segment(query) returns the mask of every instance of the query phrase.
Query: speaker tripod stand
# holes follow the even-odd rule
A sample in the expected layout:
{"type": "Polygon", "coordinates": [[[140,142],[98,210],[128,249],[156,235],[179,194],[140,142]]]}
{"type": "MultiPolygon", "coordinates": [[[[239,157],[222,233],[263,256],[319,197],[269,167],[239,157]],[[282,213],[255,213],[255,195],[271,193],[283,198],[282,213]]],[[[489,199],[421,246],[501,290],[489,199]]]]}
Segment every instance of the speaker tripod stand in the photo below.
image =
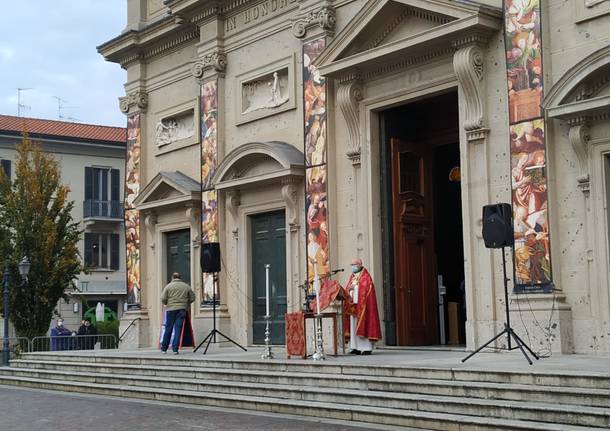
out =
{"type": "Polygon", "coordinates": [[[194,354],[201,346],[207,342],[206,346],[203,352],[204,356],[208,350],[211,343],[217,343],[217,335],[222,337],[244,351],[248,350],[224,334],[216,328],[216,310],[218,282],[218,275],[215,271],[213,274],[213,328],[210,332],[197,347],[193,350],[194,354]]]}
{"type": "Polygon", "coordinates": [[[515,332],[510,325],[510,315],[508,299],[508,283],[509,279],[507,278],[506,269],[505,247],[502,247],[502,261],[503,265],[504,287],[506,314],[506,321],[504,324],[504,330],[502,331],[466,357],[461,360],[462,364],[464,362],[491,344],[504,335],[506,335],[508,339],[508,351],[512,350],[519,349],[529,364],[532,366],[533,362],[527,354],[526,349],[537,361],[539,358],[531,349],[515,332]],[[518,347],[512,347],[511,342],[511,337],[515,342],[518,347]]]}

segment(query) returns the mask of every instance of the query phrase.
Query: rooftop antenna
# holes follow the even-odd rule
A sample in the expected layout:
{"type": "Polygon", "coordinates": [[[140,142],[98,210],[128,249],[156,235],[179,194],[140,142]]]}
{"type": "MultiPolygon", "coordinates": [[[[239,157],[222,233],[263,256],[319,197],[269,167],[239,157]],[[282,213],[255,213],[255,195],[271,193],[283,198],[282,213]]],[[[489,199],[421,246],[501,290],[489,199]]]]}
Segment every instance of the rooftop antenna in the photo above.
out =
{"type": "Polygon", "coordinates": [[[63,104],[67,102],[67,100],[63,99],[62,98],[57,96],[52,96],[57,100],[58,106],[58,119],[61,120],[65,120],[73,122],[79,122],[80,120],[76,118],[68,116],[64,116],[62,111],[66,109],[73,109],[78,107],[76,106],[67,106],[63,104]]]}
{"type": "Polygon", "coordinates": [[[21,92],[24,91],[32,90],[32,88],[17,88],[18,94],[18,117],[21,117],[21,111],[24,110],[30,110],[32,107],[21,103],[21,92]]]}

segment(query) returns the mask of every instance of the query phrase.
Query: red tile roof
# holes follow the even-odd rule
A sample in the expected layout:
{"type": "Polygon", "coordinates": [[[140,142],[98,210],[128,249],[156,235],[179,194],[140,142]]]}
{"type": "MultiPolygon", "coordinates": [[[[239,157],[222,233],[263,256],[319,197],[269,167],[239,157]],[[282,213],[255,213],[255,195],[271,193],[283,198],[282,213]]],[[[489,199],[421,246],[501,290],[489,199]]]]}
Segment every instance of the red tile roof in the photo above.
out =
{"type": "Polygon", "coordinates": [[[126,140],[126,128],[109,126],[105,126],[50,120],[0,115],[0,132],[16,132],[20,134],[25,130],[31,135],[40,135],[67,138],[90,141],[101,141],[125,144],[126,140]]]}

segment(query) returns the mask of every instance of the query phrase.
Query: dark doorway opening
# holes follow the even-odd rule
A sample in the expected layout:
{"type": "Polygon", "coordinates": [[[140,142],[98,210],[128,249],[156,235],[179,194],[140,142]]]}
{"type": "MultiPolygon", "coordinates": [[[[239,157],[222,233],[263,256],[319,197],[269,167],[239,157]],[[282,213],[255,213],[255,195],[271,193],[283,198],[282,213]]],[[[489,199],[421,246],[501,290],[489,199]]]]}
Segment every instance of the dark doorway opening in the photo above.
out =
{"type": "Polygon", "coordinates": [[[188,284],[190,284],[190,249],[191,245],[190,236],[190,229],[168,232],[166,235],[166,282],[169,283],[174,272],[180,273],[182,280],[188,284]]]}
{"type": "Polygon", "coordinates": [[[265,265],[270,264],[269,278],[270,282],[270,328],[272,344],[285,344],[285,322],[284,317],[287,310],[286,269],[286,224],[284,211],[269,213],[258,214],[250,217],[251,229],[251,260],[253,303],[252,311],[253,331],[253,344],[263,344],[265,338],[266,316],[266,280],[265,265]]]}
{"type": "Polygon", "coordinates": [[[381,149],[382,235],[384,259],[384,304],[386,332],[386,343],[392,345],[414,345],[463,344],[465,340],[464,271],[461,201],[458,100],[456,92],[449,92],[381,112],[382,145],[381,149]]]}

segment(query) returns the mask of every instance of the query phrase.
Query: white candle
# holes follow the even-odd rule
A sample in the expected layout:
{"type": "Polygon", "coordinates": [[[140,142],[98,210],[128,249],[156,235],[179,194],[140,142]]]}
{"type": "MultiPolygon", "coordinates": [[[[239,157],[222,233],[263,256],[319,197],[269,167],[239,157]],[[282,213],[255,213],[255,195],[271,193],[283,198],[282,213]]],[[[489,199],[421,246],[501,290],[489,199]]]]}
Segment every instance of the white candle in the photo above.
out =
{"type": "Polygon", "coordinates": [[[314,267],[314,288],[316,295],[317,314],[319,315],[320,313],[320,301],[319,297],[320,287],[320,282],[317,271],[317,261],[314,261],[313,265],[314,267]]]}
{"type": "Polygon", "coordinates": [[[270,298],[269,279],[269,274],[270,264],[265,264],[266,276],[266,316],[270,316],[270,298]]]}

